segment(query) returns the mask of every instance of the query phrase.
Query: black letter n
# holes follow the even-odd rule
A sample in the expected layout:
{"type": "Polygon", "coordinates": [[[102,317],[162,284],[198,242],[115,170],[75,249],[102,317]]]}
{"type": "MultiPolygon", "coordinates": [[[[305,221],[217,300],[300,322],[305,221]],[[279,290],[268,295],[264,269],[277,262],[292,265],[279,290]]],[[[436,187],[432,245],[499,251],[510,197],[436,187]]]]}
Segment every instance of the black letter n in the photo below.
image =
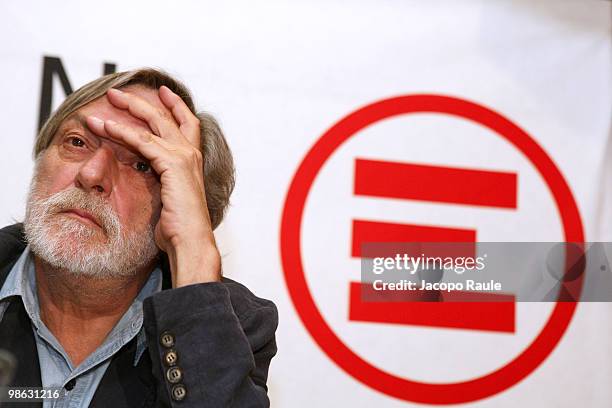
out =
{"type": "MultiPolygon", "coordinates": [[[[54,74],[58,76],[64,92],[67,97],[73,92],[72,87],[63,66],[60,58],[54,57],[44,56],[43,63],[43,69],[41,93],[38,124],[38,132],[40,130],[51,113],[53,97],[53,80],[54,74]]],[[[116,72],[116,64],[112,63],[104,63],[103,70],[103,75],[111,74],[116,72]]]]}
{"type": "Polygon", "coordinates": [[[53,85],[53,76],[57,73],[63,89],[66,96],[72,93],[72,88],[60,59],[61,58],[44,56],[41,94],[38,125],[38,130],[40,130],[50,115],[52,107],[53,85]]]}

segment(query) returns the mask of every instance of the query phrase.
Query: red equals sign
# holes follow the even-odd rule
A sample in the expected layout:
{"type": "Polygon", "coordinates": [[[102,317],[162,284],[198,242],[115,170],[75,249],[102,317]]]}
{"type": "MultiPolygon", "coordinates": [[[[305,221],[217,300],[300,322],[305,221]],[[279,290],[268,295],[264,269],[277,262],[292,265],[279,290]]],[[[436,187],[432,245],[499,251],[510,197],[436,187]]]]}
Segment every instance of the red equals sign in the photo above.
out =
{"type": "MultiPolygon", "coordinates": [[[[510,209],[517,209],[517,176],[513,173],[358,159],[355,162],[355,175],[354,194],[361,196],[415,200],[440,203],[448,203],[510,209]]],[[[362,322],[387,323],[501,332],[515,332],[515,299],[513,295],[487,294],[490,301],[454,302],[414,302],[389,301],[363,302],[362,291],[372,289],[370,284],[351,281],[349,296],[349,320],[362,322]]],[[[455,242],[472,243],[463,249],[468,252],[464,256],[474,256],[476,249],[476,231],[472,229],[449,228],[437,226],[415,225],[358,220],[353,220],[352,243],[352,257],[365,257],[361,252],[362,244],[378,242],[455,242]]],[[[393,253],[368,253],[367,257],[378,256],[395,256],[393,253]]],[[[462,296],[469,296],[469,292],[463,292],[462,296]]]]}

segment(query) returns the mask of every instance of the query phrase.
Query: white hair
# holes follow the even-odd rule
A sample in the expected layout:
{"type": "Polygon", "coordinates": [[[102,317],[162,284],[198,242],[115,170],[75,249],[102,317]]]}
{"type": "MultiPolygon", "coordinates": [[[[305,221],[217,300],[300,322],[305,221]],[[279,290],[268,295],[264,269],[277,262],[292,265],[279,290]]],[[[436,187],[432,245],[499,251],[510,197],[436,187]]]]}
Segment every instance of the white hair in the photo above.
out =
{"type": "Polygon", "coordinates": [[[72,274],[97,278],[124,277],[134,276],[138,269],[148,264],[155,258],[159,251],[155,243],[153,226],[148,224],[139,230],[128,231],[122,226],[118,217],[108,202],[101,197],[86,192],[75,186],[45,197],[40,189],[37,168],[30,187],[24,223],[25,236],[34,254],[53,267],[68,271],[72,274]],[[102,230],[61,213],[70,209],[80,209],[92,214],[98,221],[102,230]]]}

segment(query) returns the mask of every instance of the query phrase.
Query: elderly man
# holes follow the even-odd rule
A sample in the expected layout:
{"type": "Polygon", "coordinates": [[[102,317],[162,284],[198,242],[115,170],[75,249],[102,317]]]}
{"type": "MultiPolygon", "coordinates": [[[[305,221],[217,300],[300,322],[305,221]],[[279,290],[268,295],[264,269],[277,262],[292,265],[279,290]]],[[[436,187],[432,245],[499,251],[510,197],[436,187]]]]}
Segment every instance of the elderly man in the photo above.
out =
{"type": "Polygon", "coordinates": [[[221,261],[213,233],[221,221],[234,185],[232,155],[216,122],[208,114],[196,114],[190,93],[181,83],[159,70],[144,69],[105,76],[88,84],[69,96],[42,129],[35,143],[35,170],[29,193],[25,222],[0,230],[0,347],[14,354],[19,364],[10,387],[63,387],[58,398],[37,403],[46,407],[256,407],[269,405],[266,382],[270,361],[276,352],[275,333],[278,318],[274,303],[254,296],[247,288],[221,275],[221,261]]]}

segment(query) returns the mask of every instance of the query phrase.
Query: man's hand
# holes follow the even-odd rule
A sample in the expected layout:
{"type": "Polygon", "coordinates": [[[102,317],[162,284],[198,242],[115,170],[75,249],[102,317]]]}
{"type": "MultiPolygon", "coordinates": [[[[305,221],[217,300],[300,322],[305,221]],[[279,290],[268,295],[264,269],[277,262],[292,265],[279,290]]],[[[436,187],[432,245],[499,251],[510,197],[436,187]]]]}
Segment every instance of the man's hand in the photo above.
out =
{"type": "Polygon", "coordinates": [[[161,185],[160,194],[162,205],[159,221],[155,228],[155,239],[158,246],[168,254],[172,273],[173,287],[179,287],[197,283],[220,281],[220,256],[216,246],[206,202],[203,172],[203,158],[199,149],[200,143],[199,119],[192,113],[181,98],[163,85],[159,90],[159,97],[167,109],[172,113],[172,117],[142,98],[133,94],[115,89],[110,89],[107,93],[107,97],[111,104],[146,122],[153,132],[146,131],[109,120],[105,121],[93,116],[87,117],[87,124],[92,131],[100,136],[108,137],[133,148],[150,161],[151,166],[159,176],[161,185]]]}

